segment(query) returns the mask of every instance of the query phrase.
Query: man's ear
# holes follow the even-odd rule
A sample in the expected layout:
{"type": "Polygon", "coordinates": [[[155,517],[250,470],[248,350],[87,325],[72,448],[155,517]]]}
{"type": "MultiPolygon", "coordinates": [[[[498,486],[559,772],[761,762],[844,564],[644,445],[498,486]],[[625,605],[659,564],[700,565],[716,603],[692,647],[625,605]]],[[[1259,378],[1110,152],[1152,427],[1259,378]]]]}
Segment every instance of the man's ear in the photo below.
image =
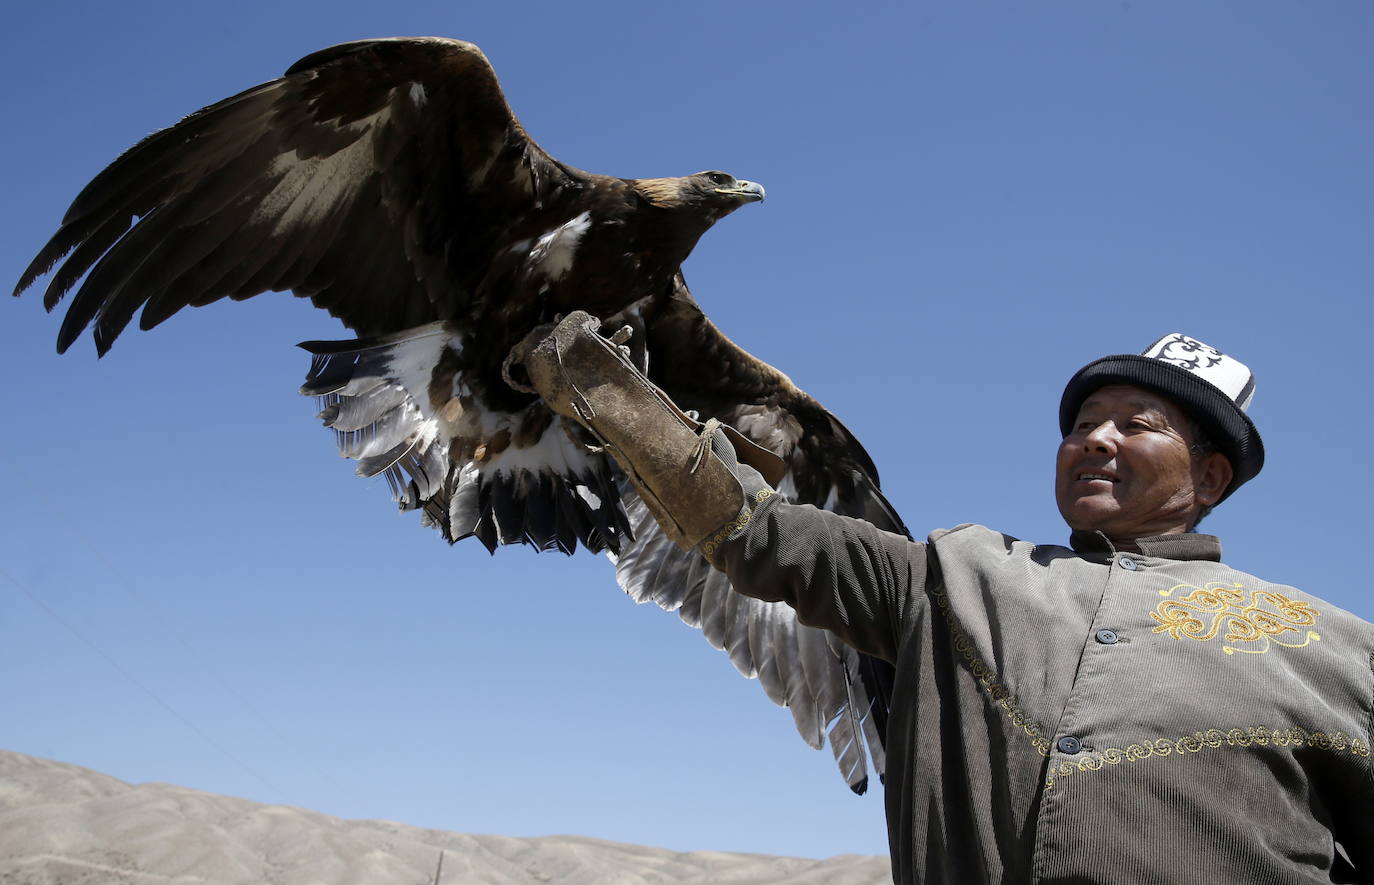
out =
{"type": "Polygon", "coordinates": [[[1206,508],[1216,504],[1230,484],[1234,475],[1232,466],[1228,458],[1222,452],[1213,452],[1202,459],[1194,466],[1194,489],[1197,500],[1206,508]]]}

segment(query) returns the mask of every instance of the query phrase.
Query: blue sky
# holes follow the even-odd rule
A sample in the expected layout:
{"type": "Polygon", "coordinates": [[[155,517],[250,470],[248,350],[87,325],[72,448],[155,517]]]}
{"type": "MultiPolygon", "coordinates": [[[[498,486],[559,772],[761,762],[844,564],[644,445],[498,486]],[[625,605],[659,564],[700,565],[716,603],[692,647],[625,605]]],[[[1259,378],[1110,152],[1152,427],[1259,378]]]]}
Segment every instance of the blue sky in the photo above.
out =
{"type": "MultiPolygon", "coordinates": [[[[1063,541],[1051,486],[1058,395],[1067,376],[1096,355],[1137,351],[1166,332],[1185,331],[1245,360],[1260,379],[1253,414],[1269,448],[1266,471],[1209,518],[1233,565],[1374,617],[1365,569],[1374,424],[1368,390],[1374,188],[1373,11],[1364,2],[1087,2],[803,3],[365,4],[345,3],[41,3],[9,8],[0,80],[6,114],[0,275],[15,280],[83,183],[138,138],[206,104],[275,75],[305,53],[346,39],[407,34],[462,36],[486,50],[527,130],[555,157],[584,169],[632,178],[720,168],[763,183],[770,194],[709,232],[685,267],[693,292],[728,335],[782,369],[839,415],[870,448],[890,497],[916,533],[972,520],[1034,541],[1063,541]]],[[[88,766],[130,781],[163,781],[348,816],[509,835],[572,833],[657,845],[819,856],[886,851],[880,795],[849,796],[826,755],[805,748],[785,713],[675,616],[630,603],[600,559],[446,544],[392,508],[384,484],[356,479],[296,389],[309,363],[297,340],[347,337],[332,319],[283,294],[185,312],[150,333],[131,332],[99,363],[87,339],[59,359],[52,350],[58,325],[34,295],[3,305],[0,458],[0,746],[88,766]]]]}

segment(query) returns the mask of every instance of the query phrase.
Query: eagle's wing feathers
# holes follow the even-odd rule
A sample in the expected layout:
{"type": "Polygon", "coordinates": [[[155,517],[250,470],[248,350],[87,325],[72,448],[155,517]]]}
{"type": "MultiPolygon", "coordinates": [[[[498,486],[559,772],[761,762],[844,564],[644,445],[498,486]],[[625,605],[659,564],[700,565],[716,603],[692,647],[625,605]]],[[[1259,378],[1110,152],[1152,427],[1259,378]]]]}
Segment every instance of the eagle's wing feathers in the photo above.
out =
{"type": "MultiPolygon", "coordinates": [[[[884,743],[892,674],[891,665],[857,652],[825,632],[798,623],[790,606],[756,600],[735,592],[725,575],[708,567],[700,553],[681,551],[668,541],[626,485],[621,493],[630,515],[632,538],[615,557],[618,583],[635,598],[678,610],[685,621],[700,627],[711,644],[728,652],[741,674],[758,677],[771,699],[790,708],[800,734],[815,748],[826,734],[845,780],[859,793],[867,787],[867,758],[881,776],[885,765],[884,743]]],[[[606,324],[642,329],[641,353],[650,377],[682,407],[728,422],[754,441],[782,456],[788,469],[778,487],[786,498],[870,521],[879,528],[910,536],[899,516],[881,492],[872,458],[842,423],[780,372],[730,341],[704,315],[679,276],[671,298],[641,302],[606,324]]]]}
{"type": "Polygon", "coordinates": [[[880,491],[877,468],[860,442],[838,419],[779,370],[757,358],[730,340],[706,317],[679,274],[670,298],[643,300],[607,322],[608,327],[624,322],[641,331],[649,377],[681,407],[731,424],[756,443],[781,455],[788,467],[780,489],[791,498],[849,516],[863,518],[882,529],[910,536],[899,516],[880,491]]]}
{"type": "Polygon", "coordinates": [[[822,711],[822,696],[830,652],[823,641],[800,645],[797,632],[811,629],[799,625],[789,607],[743,596],[732,589],[726,576],[710,566],[700,554],[678,548],[659,530],[651,514],[629,485],[623,484],[621,499],[627,510],[634,541],[619,555],[614,557],[618,584],[638,603],[652,602],[668,611],[677,611],[684,622],[701,630],[712,646],[728,652],[736,668],[747,678],[757,678],[772,702],[789,707],[803,739],[817,750],[823,745],[825,725],[836,710],[822,711]],[[817,684],[813,686],[807,677],[809,670],[817,684]]]}
{"type": "Polygon", "coordinates": [[[440,38],[400,38],[343,44],[305,57],[280,78],[216,103],[141,141],[99,174],[74,200],[60,228],[18,281],[16,295],[70,253],[51,281],[44,298],[49,310],[89,271],[68,309],[57,343],[63,351],[94,321],[97,348],[102,354],[140,308],[142,328],[151,328],[183,307],[289,288],[331,312],[363,335],[396,331],[437,319],[459,319],[499,239],[552,192],[586,176],[557,162],[531,141],[510,111],[492,68],[477,46],[440,38]]]}
{"type": "Polygon", "coordinates": [[[698,551],[684,551],[669,541],[631,487],[622,481],[621,502],[628,514],[631,536],[612,557],[619,585],[638,602],[652,602],[679,615],[688,624],[702,629],[704,637],[715,647],[727,652],[736,669],[747,678],[757,678],[770,700],[790,710],[799,733],[810,746],[820,749],[827,736],[846,782],[860,794],[867,788],[869,757],[881,776],[884,761],[880,722],[885,720],[887,696],[876,696],[862,673],[861,655],[821,630],[801,624],[789,605],[753,599],[735,591],[726,575],[714,569],[698,551]]]}

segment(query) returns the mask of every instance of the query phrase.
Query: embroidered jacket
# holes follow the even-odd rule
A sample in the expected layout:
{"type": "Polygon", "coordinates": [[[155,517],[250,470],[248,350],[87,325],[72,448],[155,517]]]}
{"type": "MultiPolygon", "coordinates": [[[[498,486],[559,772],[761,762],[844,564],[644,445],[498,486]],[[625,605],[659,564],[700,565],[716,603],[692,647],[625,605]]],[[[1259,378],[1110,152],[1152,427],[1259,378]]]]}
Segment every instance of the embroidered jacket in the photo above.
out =
{"type": "Polygon", "coordinates": [[[1374,626],[1313,596],[1236,571],[1220,563],[1220,543],[1212,536],[1192,534],[1139,539],[1140,553],[1116,553],[1103,536],[1074,533],[1074,549],[1025,543],[976,525],[936,533],[923,545],[814,508],[784,504],[774,496],[717,551],[716,562],[746,595],[792,604],[803,622],[833,630],[854,647],[895,663],[896,677],[889,728],[886,803],[894,878],[897,882],[1212,883],[1374,882],[1374,768],[1369,751],[1374,690],[1374,626]]]}

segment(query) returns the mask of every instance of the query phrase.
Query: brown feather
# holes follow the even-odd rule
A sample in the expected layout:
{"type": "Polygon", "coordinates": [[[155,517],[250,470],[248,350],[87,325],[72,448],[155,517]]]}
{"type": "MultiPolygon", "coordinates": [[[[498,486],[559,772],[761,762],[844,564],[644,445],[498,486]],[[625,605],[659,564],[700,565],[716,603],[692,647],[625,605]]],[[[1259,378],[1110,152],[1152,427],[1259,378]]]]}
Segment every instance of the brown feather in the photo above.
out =
{"type": "Polygon", "coordinates": [[[631,182],[632,189],[653,205],[662,208],[672,208],[682,204],[684,178],[653,178],[651,179],[638,179],[631,182]]]}

